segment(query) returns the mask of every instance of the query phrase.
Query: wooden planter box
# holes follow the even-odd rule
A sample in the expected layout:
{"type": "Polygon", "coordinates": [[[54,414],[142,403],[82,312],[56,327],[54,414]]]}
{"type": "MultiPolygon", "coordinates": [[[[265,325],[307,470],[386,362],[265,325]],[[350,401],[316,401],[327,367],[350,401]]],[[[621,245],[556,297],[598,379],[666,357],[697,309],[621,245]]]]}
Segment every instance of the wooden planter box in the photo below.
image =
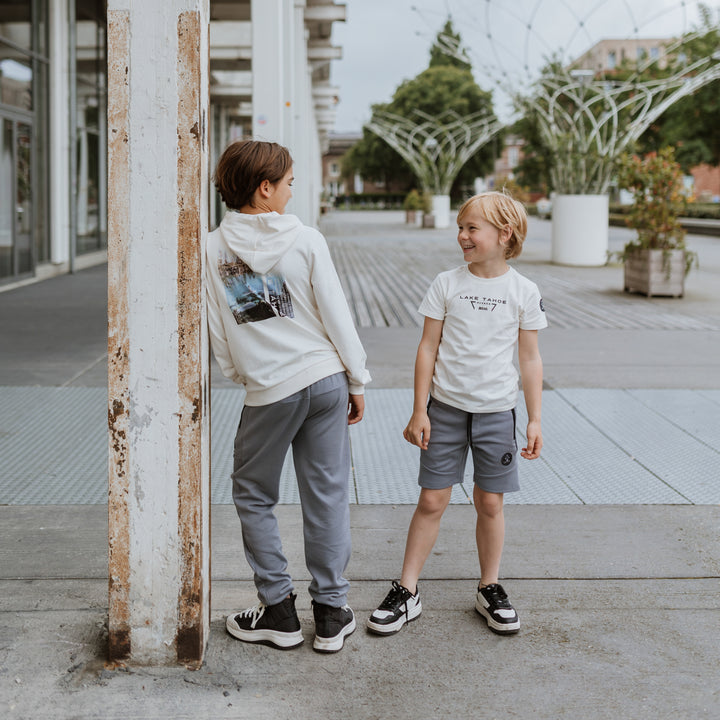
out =
{"type": "Polygon", "coordinates": [[[628,292],[636,292],[649,296],[659,296],[682,297],[684,293],[684,285],[686,262],[684,250],[655,250],[644,249],[636,251],[626,259],[624,267],[624,290],[628,292]]]}
{"type": "Polygon", "coordinates": [[[422,219],[422,228],[435,228],[435,216],[431,213],[424,213],[422,219]]]}

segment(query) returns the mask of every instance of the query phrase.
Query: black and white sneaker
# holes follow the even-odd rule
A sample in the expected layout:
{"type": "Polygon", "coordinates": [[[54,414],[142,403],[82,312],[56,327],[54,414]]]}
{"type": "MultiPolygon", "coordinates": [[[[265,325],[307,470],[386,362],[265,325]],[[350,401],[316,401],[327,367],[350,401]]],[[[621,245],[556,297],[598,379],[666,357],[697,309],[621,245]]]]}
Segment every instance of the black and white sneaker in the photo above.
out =
{"type": "Polygon", "coordinates": [[[226,629],[234,637],[246,642],[251,642],[265,644],[281,649],[290,649],[301,645],[303,641],[300,623],[295,608],[296,595],[292,594],[281,602],[273,605],[265,605],[261,603],[240,613],[228,616],[226,623],[226,629]]]}
{"type": "Polygon", "coordinates": [[[494,583],[478,589],[475,606],[476,611],[485,618],[490,629],[499,634],[509,634],[516,633],[520,627],[520,622],[517,614],[510,602],[506,593],[500,584],[494,583]]]}
{"type": "Polygon", "coordinates": [[[392,588],[384,600],[372,614],[367,622],[367,628],[372,632],[383,635],[388,635],[398,632],[406,622],[412,621],[420,615],[422,610],[418,588],[414,595],[406,588],[393,580],[392,588]]]}
{"type": "Polygon", "coordinates": [[[315,602],[313,599],[312,604],[316,628],[316,633],[313,645],[314,650],[325,653],[334,653],[342,649],[345,637],[354,632],[356,625],[354,614],[351,608],[347,605],[340,607],[335,607],[315,602]]]}

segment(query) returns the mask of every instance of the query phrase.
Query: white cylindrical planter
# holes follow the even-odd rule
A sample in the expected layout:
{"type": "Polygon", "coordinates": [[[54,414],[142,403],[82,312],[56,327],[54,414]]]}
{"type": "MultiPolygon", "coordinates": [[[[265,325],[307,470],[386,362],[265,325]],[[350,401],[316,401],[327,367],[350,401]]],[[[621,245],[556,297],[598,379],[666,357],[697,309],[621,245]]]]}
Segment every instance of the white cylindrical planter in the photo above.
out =
{"type": "Polygon", "coordinates": [[[446,228],[450,226],[450,199],[449,195],[432,195],[432,213],[434,217],[436,228],[446,228]]]}
{"type": "Polygon", "coordinates": [[[606,264],[608,248],[608,229],[609,199],[607,195],[556,195],[552,202],[552,262],[557,264],[579,266],[600,266],[606,264]]]}

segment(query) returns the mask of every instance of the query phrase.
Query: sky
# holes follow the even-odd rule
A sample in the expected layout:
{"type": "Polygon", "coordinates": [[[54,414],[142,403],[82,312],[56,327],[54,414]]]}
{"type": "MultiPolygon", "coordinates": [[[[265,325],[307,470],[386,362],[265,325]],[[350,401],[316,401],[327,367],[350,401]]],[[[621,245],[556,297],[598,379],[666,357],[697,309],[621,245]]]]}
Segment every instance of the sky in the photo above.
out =
{"type": "MultiPolygon", "coordinates": [[[[542,64],[543,57],[561,48],[568,60],[578,56],[600,39],[623,37],[670,37],[683,30],[690,30],[698,21],[698,0],[513,0],[338,0],[346,5],[346,22],[333,24],[332,43],[343,48],[343,58],[331,64],[331,83],[340,88],[335,132],[360,132],[364,123],[370,119],[372,104],[389,101],[398,85],[404,80],[413,78],[428,66],[430,45],[450,14],[473,63],[476,80],[485,90],[493,90],[497,104],[503,105],[503,87],[517,87],[529,81],[542,64]]],[[[720,12],[720,0],[705,0],[715,13],[720,12]]]]}

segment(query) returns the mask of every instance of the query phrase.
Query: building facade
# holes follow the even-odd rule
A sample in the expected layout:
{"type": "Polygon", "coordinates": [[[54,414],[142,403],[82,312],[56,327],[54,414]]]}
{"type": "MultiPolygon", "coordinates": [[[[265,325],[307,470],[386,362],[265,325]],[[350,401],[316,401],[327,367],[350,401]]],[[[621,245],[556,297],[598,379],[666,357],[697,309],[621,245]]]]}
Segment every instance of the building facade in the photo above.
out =
{"type": "MultiPolygon", "coordinates": [[[[105,0],[0,0],[0,287],[79,269],[105,260],[107,244],[107,203],[113,199],[107,185],[107,25],[105,0]]],[[[211,168],[228,142],[247,136],[279,142],[289,147],[295,159],[296,189],[290,210],[312,225],[318,217],[322,187],[322,155],[328,146],[328,135],[334,124],[338,90],[330,84],[330,63],[341,56],[341,49],[331,45],[332,23],[345,20],[345,7],[330,0],[210,0],[210,106],[211,168]]],[[[210,225],[218,223],[224,209],[215,193],[210,193],[210,225]]]]}

